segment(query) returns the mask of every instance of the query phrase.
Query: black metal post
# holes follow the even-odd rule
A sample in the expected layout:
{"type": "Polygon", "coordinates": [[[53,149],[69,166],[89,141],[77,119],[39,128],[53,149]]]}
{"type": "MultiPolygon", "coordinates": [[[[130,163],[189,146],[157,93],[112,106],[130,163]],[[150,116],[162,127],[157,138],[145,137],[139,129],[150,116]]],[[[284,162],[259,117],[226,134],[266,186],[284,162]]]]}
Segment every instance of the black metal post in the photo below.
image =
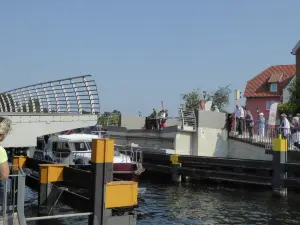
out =
{"type": "Polygon", "coordinates": [[[279,138],[273,140],[273,176],[272,181],[273,195],[282,197],[287,195],[287,189],[283,187],[284,180],[287,176],[287,174],[285,170],[285,164],[287,161],[287,141],[286,139],[282,139],[281,135],[279,135],[279,138]]]}
{"type": "Polygon", "coordinates": [[[91,189],[92,197],[91,201],[93,214],[89,216],[89,220],[88,225],[105,225],[107,220],[106,219],[105,200],[105,189],[106,183],[112,181],[113,177],[113,168],[114,146],[114,141],[110,139],[93,139],[92,144],[92,148],[91,167],[93,176],[92,177],[93,180],[91,189]]]}

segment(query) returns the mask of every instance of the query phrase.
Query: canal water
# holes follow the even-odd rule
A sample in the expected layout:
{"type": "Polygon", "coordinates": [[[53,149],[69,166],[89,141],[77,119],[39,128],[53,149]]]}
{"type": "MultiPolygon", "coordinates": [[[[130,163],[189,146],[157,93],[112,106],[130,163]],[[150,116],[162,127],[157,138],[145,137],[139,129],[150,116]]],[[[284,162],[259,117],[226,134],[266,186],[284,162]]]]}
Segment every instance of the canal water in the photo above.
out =
{"type": "MultiPolygon", "coordinates": [[[[212,224],[299,224],[300,216],[300,194],[289,193],[289,198],[276,198],[272,197],[270,190],[259,190],[255,188],[234,188],[227,185],[205,184],[180,184],[180,185],[161,182],[155,182],[143,181],[138,185],[143,189],[139,194],[139,206],[135,211],[138,217],[138,225],[187,225],[212,224]]],[[[66,224],[78,225],[87,224],[87,218],[71,218],[67,219],[44,222],[30,223],[35,224],[68,225],[66,224]]],[[[37,199],[36,194],[33,192],[27,195],[26,203],[27,207],[27,216],[36,210],[37,201],[31,199],[37,199]]],[[[59,213],[70,213],[69,209],[60,205],[59,208],[59,213]]]]}

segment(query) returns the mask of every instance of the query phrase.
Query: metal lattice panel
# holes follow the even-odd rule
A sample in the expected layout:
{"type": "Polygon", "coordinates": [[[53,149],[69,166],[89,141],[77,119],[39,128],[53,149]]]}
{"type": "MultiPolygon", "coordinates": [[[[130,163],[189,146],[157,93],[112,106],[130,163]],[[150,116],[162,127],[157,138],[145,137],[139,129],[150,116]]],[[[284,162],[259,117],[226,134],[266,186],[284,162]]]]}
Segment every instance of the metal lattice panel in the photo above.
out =
{"type": "Polygon", "coordinates": [[[46,113],[68,113],[91,114],[97,114],[100,110],[100,106],[97,88],[96,84],[91,75],[81,76],[53,81],[41,83],[20,88],[5,92],[0,94],[0,112],[23,112],[46,113]]]}
{"type": "Polygon", "coordinates": [[[194,110],[191,110],[180,108],[180,119],[183,127],[186,126],[194,127],[193,128],[193,130],[196,130],[197,128],[197,121],[196,116],[194,110]]]}

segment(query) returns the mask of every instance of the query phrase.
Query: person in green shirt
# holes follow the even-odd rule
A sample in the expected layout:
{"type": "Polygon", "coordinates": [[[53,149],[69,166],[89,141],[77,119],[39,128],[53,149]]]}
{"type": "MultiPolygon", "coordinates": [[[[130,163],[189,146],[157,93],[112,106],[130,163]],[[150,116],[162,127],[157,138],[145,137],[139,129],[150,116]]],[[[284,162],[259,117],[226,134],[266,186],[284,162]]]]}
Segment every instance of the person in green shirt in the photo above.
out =
{"type": "MultiPolygon", "coordinates": [[[[6,151],[1,145],[0,147],[0,180],[4,180],[8,179],[9,173],[8,159],[6,151]]],[[[0,142],[2,142],[4,140],[11,129],[11,120],[7,118],[1,117],[0,118],[0,142]]]]}
{"type": "Polygon", "coordinates": [[[151,117],[152,121],[152,129],[157,130],[158,128],[158,120],[157,115],[158,117],[157,113],[158,114],[156,109],[154,108],[153,107],[153,111],[150,117],[151,117]]]}

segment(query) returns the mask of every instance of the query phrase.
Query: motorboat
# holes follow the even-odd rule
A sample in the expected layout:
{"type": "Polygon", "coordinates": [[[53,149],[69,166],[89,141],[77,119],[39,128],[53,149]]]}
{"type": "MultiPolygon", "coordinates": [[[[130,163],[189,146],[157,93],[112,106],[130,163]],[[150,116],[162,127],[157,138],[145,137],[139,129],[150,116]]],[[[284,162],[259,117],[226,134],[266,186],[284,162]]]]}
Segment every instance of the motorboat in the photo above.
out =
{"type": "MultiPolygon", "coordinates": [[[[46,136],[38,138],[37,146],[33,153],[33,158],[36,158],[47,161],[53,161],[57,163],[72,165],[80,167],[85,167],[91,164],[92,140],[94,139],[98,139],[99,135],[92,134],[78,133],[70,134],[52,136],[46,136]]],[[[129,149],[123,148],[120,150],[119,146],[115,146],[113,164],[114,179],[127,180],[137,180],[138,177],[144,170],[142,166],[142,152],[138,150],[129,149]]]]}

